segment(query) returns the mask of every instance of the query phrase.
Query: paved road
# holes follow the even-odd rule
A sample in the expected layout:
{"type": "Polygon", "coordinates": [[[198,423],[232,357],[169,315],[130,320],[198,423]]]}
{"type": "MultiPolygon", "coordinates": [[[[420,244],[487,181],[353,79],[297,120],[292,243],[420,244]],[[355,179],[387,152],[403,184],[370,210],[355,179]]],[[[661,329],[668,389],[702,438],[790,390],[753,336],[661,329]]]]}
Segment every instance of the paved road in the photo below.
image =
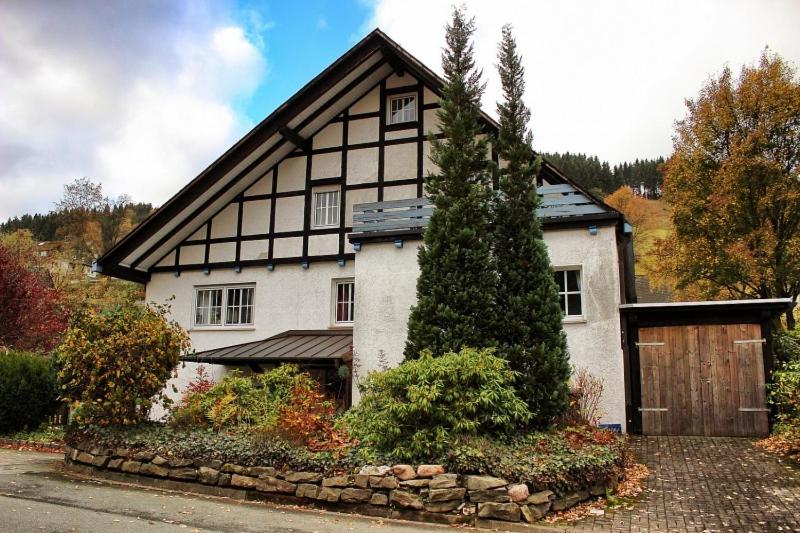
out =
{"type": "Polygon", "coordinates": [[[378,530],[387,533],[409,533],[422,530],[443,531],[449,528],[366,518],[257,503],[247,503],[230,500],[116,485],[73,478],[58,471],[61,455],[15,451],[0,448],[0,533],[31,532],[176,532],[199,531],[240,532],[357,532],[378,530]]]}

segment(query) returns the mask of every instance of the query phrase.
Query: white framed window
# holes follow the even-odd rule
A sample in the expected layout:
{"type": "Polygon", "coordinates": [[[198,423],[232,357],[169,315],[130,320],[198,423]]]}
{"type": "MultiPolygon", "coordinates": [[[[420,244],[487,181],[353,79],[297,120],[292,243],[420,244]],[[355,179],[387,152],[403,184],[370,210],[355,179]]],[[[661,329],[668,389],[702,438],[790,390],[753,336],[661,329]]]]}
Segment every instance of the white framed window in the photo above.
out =
{"type": "Polygon", "coordinates": [[[340,190],[330,190],[328,191],[314,192],[314,212],[313,227],[324,227],[337,226],[339,223],[340,207],[340,190]]]}
{"type": "Polygon", "coordinates": [[[348,325],[353,323],[354,317],[354,305],[355,285],[353,279],[340,279],[333,281],[333,323],[336,325],[348,325]]]}
{"type": "Polygon", "coordinates": [[[556,268],[555,273],[555,278],[558,289],[561,308],[566,318],[583,316],[582,291],[581,269],[578,267],[566,267],[564,268],[556,268]]]}
{"type": "Polygon", "coordinates": [[[417,120],[417,112],[416,95],[410,94],[390,98],[389,107],[389,124],[397,124],[407,122],[412,122],[417,120]]]}
{"type": "Polygon", "coordinates": [[[252,285],[236,286],[200,287],[195,289],[194,326],[198,327],[217,326],[250,326],[254,325],[255,295],[255,287],[252,285]]]}

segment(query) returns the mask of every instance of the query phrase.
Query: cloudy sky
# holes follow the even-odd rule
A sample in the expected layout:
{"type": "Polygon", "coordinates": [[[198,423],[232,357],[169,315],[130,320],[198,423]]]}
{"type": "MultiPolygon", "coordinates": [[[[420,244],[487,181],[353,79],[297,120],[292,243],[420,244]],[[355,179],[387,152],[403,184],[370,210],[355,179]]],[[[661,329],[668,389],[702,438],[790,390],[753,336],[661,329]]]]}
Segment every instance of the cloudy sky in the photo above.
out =
{"type": "MultiPolygon", "coordinates": [[[[436,71],[451,1],[427,0],[199,1],[59,1],[3,0],[0,11],[0,219],[29,212],[47,212],[61,195],[63,185],[82,175],[103,183],[106,194],[161,204],[312,77],[377,25],[436,71]]],[[[468,10],[477,20],[476,54],[488,82],[484,105],[492,113],[499,89],[494,70],[497,37],[504,22],[513,23],[527,69],[528,103],[533,111],[534,144],[538,150],[585,152],[613,162],[670,154],[672,123],[684,114],[683,99],[695,95],[709,75],[728,65],[735,69],[755,61],[765,46],[800,65],[800,2],[793,0],[572,0],[493,0],[467,2],[468,10]]]]}

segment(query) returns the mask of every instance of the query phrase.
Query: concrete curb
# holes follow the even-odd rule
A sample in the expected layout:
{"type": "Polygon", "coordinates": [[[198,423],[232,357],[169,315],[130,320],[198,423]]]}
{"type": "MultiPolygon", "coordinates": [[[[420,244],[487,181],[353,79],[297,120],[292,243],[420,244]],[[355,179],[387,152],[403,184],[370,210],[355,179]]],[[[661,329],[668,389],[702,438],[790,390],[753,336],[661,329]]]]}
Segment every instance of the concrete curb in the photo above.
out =
{"type": "Polygon", "coordinates": [[[331,503],[320,501],[310,504],[302,499],[292,496],[252,491],[234,488],[205,485],[189,482],[149,477],[105,470],[86,465],[61,463],[60,469],[69,475],[105,481],[111,484],[148,488],[168,492],[178,492],[218,498],[226,498],[243,502],[260,502],[273,505],[283,506],[287,505],[309,511],[322,511],[334,514],[352,514],[406,523],[425,523],[431,525],[450,527],[454,526],[517,533],[551,533],[568,531],[563,527],[507,522],[476,518],[474,525],[468,523],[454,524],[441,519],[441,514],[386,508],[381,509],[371,505],[331,503]]]}

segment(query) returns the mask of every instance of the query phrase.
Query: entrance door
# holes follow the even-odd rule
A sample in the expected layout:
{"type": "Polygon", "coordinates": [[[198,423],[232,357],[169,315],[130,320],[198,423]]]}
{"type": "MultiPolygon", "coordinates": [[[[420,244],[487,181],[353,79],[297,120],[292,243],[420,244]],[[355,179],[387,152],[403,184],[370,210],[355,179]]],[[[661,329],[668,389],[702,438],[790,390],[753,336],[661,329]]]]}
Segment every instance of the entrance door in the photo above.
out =
{"type": "Polygon", "coordinates": [[[659,435],[752,436],[768,435],[768,424],[761,330],[759,324],[735,324],[731,325],[698,325],[640,328],[638,345],[640,365],[642,427],[645,434],[659,435]]]}

